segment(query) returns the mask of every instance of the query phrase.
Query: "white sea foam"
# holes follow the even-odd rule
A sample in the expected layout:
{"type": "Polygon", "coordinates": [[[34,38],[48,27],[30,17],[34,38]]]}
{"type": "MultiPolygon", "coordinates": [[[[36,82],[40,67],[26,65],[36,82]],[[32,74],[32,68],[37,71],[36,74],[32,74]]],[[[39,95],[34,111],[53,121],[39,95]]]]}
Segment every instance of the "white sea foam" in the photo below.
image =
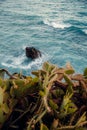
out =
{"type": "Polygon", "coordinates": [[[21,56],[15,57],[11,56],[4,60],[6,61],[2,62],[2,66],[3,65],[7,67],[9,67],[16,68],[20,66],[24,60],[24,57],[26,56],[22,55],[21,56]],[[9,62],[10,60],[10,64],[9,62]]]}
{"type": "Polygon", "coordinates": [[[36,59],[30,62],[29,64],[25,65],[20,65],[20,68],[23,69],[32,69],[30,68],[35,67],[39,68],[43,61],[43,58],[40,58],[36,59]]]}
{"type": "Polygon", "coordinates": [[[25,70],[30,69],[33,67],[38,69],[42,66],[42,62],[43,63],[50,57],[46,54],[43,54],[42,57],[36,59],[28,62],[28,60],[25,56],[25,55],[20,56],[12,59],[10,64],[9,62],[8,64],[8,61],[9,59],[4,62],[2,62],[2,65],[6,67],[10,67],[8,68],[12,67],[10,68],[16,68],[25,70]],[[24,61],[27,60],[27,63],[24,61]]]}
{"type": "Polygon", "coordinates": [[[64,24],[63,22],[51,21],[50,21],[46,19],[45,21],[44,19],[44,24],[51,26],[55,28],[59,28],[62,29],[72,26],[69,24],[64,24]]]}
{"type": "Polygon", "coordinates": [[[87,29],[84,29],[83,31],[86,35],[87,33],[87,29]]]}

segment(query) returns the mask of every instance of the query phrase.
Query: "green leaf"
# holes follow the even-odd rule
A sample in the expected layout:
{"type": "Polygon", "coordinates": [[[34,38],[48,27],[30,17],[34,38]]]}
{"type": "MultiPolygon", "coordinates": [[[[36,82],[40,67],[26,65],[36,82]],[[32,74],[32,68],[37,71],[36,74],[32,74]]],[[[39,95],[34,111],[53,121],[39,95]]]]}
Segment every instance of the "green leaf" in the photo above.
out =
{"type": "Polygon", "coordinates": [[[57,104],[53,102],[54,101],[50,99],[49,102],[50,107],[54,110],[58,109],[58,105],[57,104]]]}
{"type": "Polygon", "coordinates": [[[86,121],[86,112],[83,113],[83,114],[77,122],[76,125],[77,126],[81,125],[79,124],[81,123],[85,121],[86,121]]]}
{"type": "Polygon", "coordinates": [[[6,103],[5,102],[2,106],[2,109],[4,113],[8,114],[10,110],[6,103]]]}
{"type": "Polygon", "coordinates": [[[32,71],[32,74],[38,77],[39,77],[39,71],[32,71]]]}
{"type": "Polygon", "coordinates": [[[72,102],[71,101],[68,105],[69,107],[67,109],[67,114],[71,114],[75,112],[77,109],[76,105],[72,102]]]}
{"type": "Polygon", "coordinates": [[[67,93],[72,94],[73,94],[73,89],[72,85],[68,85],[67,89],[67,93]]]}
{"type": "Polygon", "coordinates": [[[51,71],[52,73],[56,73],[58,71],[58,67],[54,65],[51,66],[51,71]]]}
{"type": "Polygon", "coordinates": [[[3,124],[5,122],[5,118],[2,108],[0,106],[0,124],[3,124]]]}
{"type": "Polygon", "coordinates": [[[0,69],[0,76],[3,80],[4,79],[5,73],[6,72],[2,69],[0,69]]]}
{"type": "Polygon", "coordinates": [[[63,99],[60,109],[60,118],[63,118],[69,114],[73,114],[77,109],[76,105],[71,101],[72,94],[66,93],[66,94],[63,98],[63,99]]]}
{"type": "Polygon", "coordinates": [[[33,93],[39,90],[38,80],[37,76],[36,78],[32,78],[30,81],[26,80],[25,82],[25,79],[20,79],[12,80],[11,84],[12,84],[10,91],[11,96],[14,98],[14,97],[19,99],[20,97],[24,97],[24,95],[28,95],[29,93],[33,93]],[[13,81],[14,81],[14,82],[13,83],[13,81]],[[16,86],[18,87],[15,87],[16,86]]]}
{"type": "Polygon", "coordinates": [[[44,97],[45,96],[45,92],[43,91],[41,91],[39,92],[40,96],[44,97]]]}
{"type": "Polygon", "coordinates": [[[64,74],[64,77],[65,81],[69,84],[67,85],[73,86],[73,83],[70,78],[67,74],[64,74]]]}
{"type": "Polygon", "coordinates": [[[53,82],[57,79],[58,75],[56,74],[51,77],[49,82],[53,82]]]}
{"type": "Polygon", "coordinates": [[[65,73],[69,75],[74,73],[75,72],[72,68],[71,70],[69,69],[70,70],[65,70],[65,73]]]}
{"type": "Polygon", "coordinates": [[[84,77],[85,75],[87,79],[87,68],[85,68],[84,73],[84,77]]]}
{"type": "Polygon", "coordinates": [[[49,69],[50,64],[48,62],[44,62],[43,67],[42,65],[43,70],[48,71],[49,69]]]}
{"type": "Polygon", "coordinates": [[[3,103],[3,99],[4,93],[2,88],[0,86],[0,105],[4,104],[3,103]]]}
{"type": "Polygon", "coordinates": [[[63,98],[62,104],[61,105],[61,109],[65,109],[66,106],[71,102],[70,98],[72,97],[72,94],[66,93],[66,94],[63,98]]]}
{"type": "Polygon", "coordinates": [[[41,122],[40,130],[49,130],[46,125],[45,125],[42,123],[41,122]]]}
{"type": "Polygon", "coordinates": [[[44,62],[44,63],[42,67],[43,70],[47,72],[51,73],[52,70],[52,73],[56,71],[57,67],[54,65],[48,62],[44,62]]]}

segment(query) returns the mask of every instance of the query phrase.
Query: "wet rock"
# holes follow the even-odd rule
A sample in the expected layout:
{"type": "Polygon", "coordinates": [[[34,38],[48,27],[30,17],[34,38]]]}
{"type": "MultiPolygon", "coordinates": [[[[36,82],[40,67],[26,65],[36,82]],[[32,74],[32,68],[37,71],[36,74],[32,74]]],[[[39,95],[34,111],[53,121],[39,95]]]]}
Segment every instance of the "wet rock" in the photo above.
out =
{"type": "Polygon", "coordinates": [[[27,47],[25,48],[26,54],[26,55],[28,58],[35,59],[39,57],[41,57],[41,52],[37,49],[33,47],[27,47]]]}

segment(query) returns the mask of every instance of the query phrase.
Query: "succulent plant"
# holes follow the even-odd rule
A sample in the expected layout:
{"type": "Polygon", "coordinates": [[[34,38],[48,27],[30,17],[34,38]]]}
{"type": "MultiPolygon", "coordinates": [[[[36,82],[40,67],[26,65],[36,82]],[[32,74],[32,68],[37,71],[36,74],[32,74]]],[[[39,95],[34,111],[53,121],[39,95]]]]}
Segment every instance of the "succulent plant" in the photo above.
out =
{"type": "Polygon", "coordinates": [[[17,74],[19,73],[10,74],[7,70],[3,69],[0,70],[0,129],[3,130],[15,130],[13,129],[20,130],[72,130],[86,130],[87,128],[87,67],[84,71],[83,74],[75,74],[75,70],[73,68],[70,63],[67,63],[65,67],[57,67],[56,65],[46,62],[45,62],[40,70],[34,71],[31,73],[36,76],[35,77],[27,76],[22,75],[22,73],[17,74]],[[6,78],[5,74],[9,75],[6,78]]]}

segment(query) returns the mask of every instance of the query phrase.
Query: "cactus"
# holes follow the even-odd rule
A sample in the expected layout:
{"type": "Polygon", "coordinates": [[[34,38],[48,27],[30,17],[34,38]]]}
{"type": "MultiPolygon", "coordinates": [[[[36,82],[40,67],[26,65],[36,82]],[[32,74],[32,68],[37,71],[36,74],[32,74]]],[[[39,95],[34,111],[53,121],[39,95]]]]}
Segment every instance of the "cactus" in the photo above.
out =
{"type": "Polygon", "coordinates": [[[3,73],[3,70],[1,71],[0,69],[1,74],[0,74],[1,78],[0,79],[0,127],[1,129],[4,123],[10,116],[14,108],[18,102],[19,99],[24,97],[26,95],[34,93],[34,92],[39,90],[39,86],[37,85],[38,81],[38,78],[35,78],[27,77],[23,79],[18,78],[20,77],[15,77],[15,79],[4,79],[4,75],[1,75],[5,73],[3,73]]]}
{"type": "Polygon", "coordinates": [[[0,129],[3,130],[13,130],[14,128],[18,130],[71,130],[86,130],[87,128],[87,67],[84,71],[83,74],[75,74],[75,70],[73,68],[70,63],[67,63],[65,67],[60,68],[53,64],[46,62],[45,62],[40,70],[34,71],[31,73],[35,76],[34,77],[21,75],[23,74],[21,73],[17,74],[19,73],[10,74],[7,70],[3,69],[0,70],[0,129]],[[5,77],[5,72],[9,76],[5,77]]]}

